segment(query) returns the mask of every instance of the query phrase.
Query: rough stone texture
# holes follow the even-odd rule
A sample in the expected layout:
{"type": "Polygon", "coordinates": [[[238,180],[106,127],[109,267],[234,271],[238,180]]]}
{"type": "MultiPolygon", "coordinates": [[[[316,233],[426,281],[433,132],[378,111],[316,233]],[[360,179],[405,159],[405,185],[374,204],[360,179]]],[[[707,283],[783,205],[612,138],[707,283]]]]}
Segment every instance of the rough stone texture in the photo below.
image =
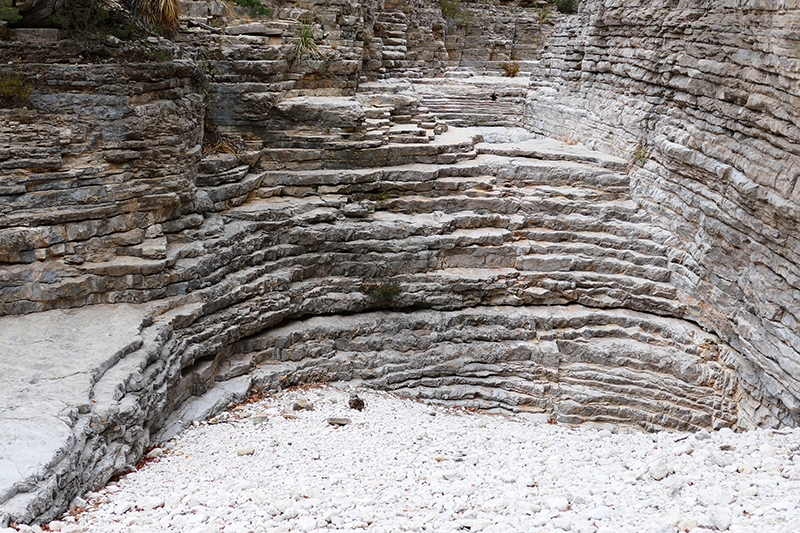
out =
{"type": "MultiPolygon", "coordinates": [[[[437,26],[435,4],[320,1],[277,6],[277,19],[253,20],[219,11],[216,3],[191,2],[176,44],[155,39],[105,52],[60,40],[50,44],[0,40],[6,72],[24,64],[35,84],[32,109],[0,110],[0,314],[3,368],[23,367],[8,378],[3,425],[14,440],[0,442],[0,517],[29,522],[53,518],[77,494],[103,483],[135,462],[148,445],[244,396],[253,387],[274,388],[316,380],[361,379],[370,385],[433,401],[553,414],[558,420],[633,423],[651,429],[798,424],[798,307],[796,49],[792,27],[797,7],[667,7],[654,2],[583,1],[579,15],[557,17],[540,64],[534,62],[524,121],[529,130],[561,139],[483,143],[477,130],[446,130],[432,112],[437,83],[366,83],[370,78],[441,73],[447,25],[437,26]],[[302,20],[313,19],[323,59],[293,57],[302,20]],[[205,105],[220,134],[216,148],[202,153],[205,105]],[[174,53],[172,63],[146,59],[154,47],[174,53]],[[27,339],[64,339],[53,351],[27,339]],[[399,43],[396,24],[414,40],[399,43]],[[85,53],[83,62],[68,64],[75,51],[85,53]],[[9,452],[23,441],[30,453],[9,452]],[[43,397],[52,403],[32,413],[43,397]]],[[[471,59],[489,71],[509,49],[503,41],[509,18],[500,7],[481,2],[469,6],[499,15],[469,29],[461,51],[496,34],[491,53],[471,59]]],[[[490,102],[485,79],[456,83],[467,71],[453,70],[446,91],[490,102]]],[[[488,106],[472,113],[490,125],[509,124],[514,111],[492,113],[488,106]]],[[[499,85],[517,100],[528,81],[516,80],[499,85]]]]}
{"type": "Polygon", "coordinates": [[[442,78],[429,78],[418,80],[414,85],[416,91],[420,96],[425,106],[450,125],[464,127],[496,126],[519,127],[523,126],[524,107],[530,81],[525,77],[514,78],[491,76],[470,77],[464,79],[442,78]]]}
{"type": "MultiPolygon", "coordinates": [[[[360,379],[372,386],[438,401],[554,414],[561,422],[634,422],[648,429],[751,426],[756,409],[781,409],[751,396],[738,382],[743,357],[720,339],[681,319],[690,303],[670,282],[671,234],[652,224],[648,213],[630,199],[624,160],[548,140],[506,144],[474,144],[465,137],[478,155],[463,162],[343,170],[261,171],[259,184],[241,204],[206,212],[200,225],[168,233],[170,245],[191,247],[194,255],[164,266],[163,279],[186,278],[186,295],[154,301],[127,324],[130,352],[120,359],[111,348],[92,356],[116,362],[101,367],[75,400],[63,400],[75,415],[47,432],[49,447],[39,447],[42,469],[23,477],[9,474],[6,493],[15,495],[0,508],[18,521],[49,519],[75,495],[102,482],[132,463],[148,445],[244,396],[253,387],[271,389],[312,381],[360,379]],[[69,475],[48,465],[70,464],[69,475]],[[379,291],[389,283],[396,284],[397,293],[379,291]],[[406,310],[398,313],[372,313],[385,308],[406,310]]],[[[74,337],[95,336],[97,306],[5,318],[4,329],[20,331],[52,313],[67,327],[75,320],[74,337]]],[[[236,157],[214,156],[200,164],[206,180],[239,162],[236,157]]],[[[7,470],[21,471],[13,457],[7,470]]],[[[33,398],[20,392],[19,402],[33,398]]],[[[454,129],[441,137],[462,134],[454,129]]]]}
{"type": "Polygon", "coordinates": [[[53,311],[16,317],[0,317],[0,349],[3,372],[0,381],[0,497],[2,511],[14,517],[31,517],[48,510],[49,505],[64,509],[76,494],[74,487],[85,485],[90,478],[98,475],[107,477],[135,462],[142,451],[140,434],[145,432],[141,408],[147,405],[148,399],[141,397],[139,402],[123,402],[125,413],[116,410],[112,413],[123,426],[117,425],[115,430],[107,424],[109,403],[100,393],[106,373],[141,348],[144,340],[139,334],[141,325],[153,312],[147,307],[119,306],[94,306],[79,310],[53,311]],[[105,411],[107,420],[98,416],[105,411]]]}
{"type": "Polygon", "coordinates": [[[32,95],[33,110],[0,110],[0,170],[4,175],[0,191],[0,260],[5,264],[0,275],[0,313],[13,314],[92,303],[126,301],[97,295],[114,292],[113,282],[102,276],[119,265],[128,265],[129,274],[153,273],[156,265],[167,257],[162,223],[192,211],[196,187],[195,177],[200,151],[203,100],[191,80],[196,64],[184,60],[168,63],[97,66],[26,64],[26,76],[41,89],[32,95]]]}
{"type": "MultiPolygon", "coordinates": [[[[525,125],[535,132],[583,141],[592,146],[625,155],[636,163],[631,174],[633,198],[654,215],[654,222],[674,235],[675,261],[669,281],[701,303],[688,308],[686,317],[705,326],[747,357],[739,372],[743,383],[756,396],[773,397],[787,410],[776,419],[789,424],[800,414],[800,260],[797,227],[800,216],[800,137],[798,107],[798,43],[795,29],[800,12],[796,2],[745,2],[695,5],[649,2],[583,1],[579,12],[558,25],[543,55],[542,68],[534,72],[526,113],[525,125]]],[[[758,412],[755,420],[763,424],[774,424],[777,413],[758,412]]]]}

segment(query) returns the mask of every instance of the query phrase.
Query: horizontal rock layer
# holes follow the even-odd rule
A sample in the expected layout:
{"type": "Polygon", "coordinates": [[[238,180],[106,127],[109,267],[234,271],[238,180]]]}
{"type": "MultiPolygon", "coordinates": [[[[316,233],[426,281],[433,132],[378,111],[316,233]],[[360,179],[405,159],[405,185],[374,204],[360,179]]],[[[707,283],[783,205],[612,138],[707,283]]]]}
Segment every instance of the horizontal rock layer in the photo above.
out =
{"type": "MultiPolygon", "coordinates": [[[[34,110],[3,110],[0,131],[0,296],[0,340],[3,367],[2,426],[0,519],[46,520],[64,509],[73,496],[134,465],[146,447],[260,387],[267,389],[319,380],[353,379],[429,401],[552,414],[557,421],[634,423],[648,429],[798,424],[798,317],[796,75],[792,26],[796,8],[736,7],[688,8],[585,0],[578,15],[558,17],[533,79],[534,87],[507,82],[494,100],[480,83],[447,85],[484,125],[513,125],[526,90],[525,126],[561,140],[481,143],[475,130],[444,130],[430,111],[456,112],[437,100],[437,83],[366,85],[360,77],[426,73],[418,61],[443,61],[441,50],[465,45],[439,37],[438,17],[404,12],[403,6],[436,7],[416,1],[377,6],[339,1],[281,8],[285,20],[241,21],[219,30],[212,4],[194,5],[172,62],[59,65],[55,46],[0,42],[31,69],[34,110]],[[315,12],[323,58],[295,57],[301,17],[315,12]],[[212,153],[200,154],[206,106],[221,135],[212,153]],[[589,151],[578,140],[626,158],[589,151]],[[34,398],[52,399],[44,409],[32,408],[34,398]],[[745,27],[752,37],[745,46],[736,39],[745,27]]],[[[487,35],[500,35],[500,17],[472,31],[467,23],[459,29],[473,44],[487,35]]],[[[491,69],[512,46],[499,37],[489,56],[475,59],[491,69]]]]}
{"type": "Polygon", "coordinates": [[[683,250],[682,268],[676,268],[671,283],[702,304],[689,308],[687,316],[713,331],[747,357],[749,368],[743,374],[746,385],[779,400],[796,419],[800,409],[800,261],[797,225],[800,218],[800,116],[798,112],[798,50],[795,26],[800,14],[797,3],[740,2],[698,6],[641,1],[631,2],[583,1],[579,13],[558,24],[533,77],[526,107],[525,126],[534,132],[576,141],[628,156],[634,164],[631,174],[633,198],[653,216],[653,222],[674,236],[676,248],[683,250]]]}
{"type": "Polygon", "coordinates": [[[345,170],[261,171],[240,202],[222,194],[222,186],[246,182],[253,167],[239,156],[212,156],[202,161],[199,188],[219,201],[195,222],[165,233],[168,253],[164,259],[117,260],[79,267],[96,269],[75,286],[115,287],[119,292],[97,294],[144,303],[37,313],[3,319],[3,330],[19,332],[2,352],[15,360],[41,361],[7,378],[4,420],[17,441],[34,420],[24,409],[30,383],[40,383],[42,395],[59,396],[58,382],[27,374],[64,356],[46,351],[32,353],[23,331],[47,319],[81,338],[102,315],[117,349],[106,343],[75,346],[76,375],[84,375],[71,399],[36,415],[48,435],[48,449],[12,458],[15,473],[4,487],[3,511],[18,520],[49,519],[75,495],[134,464],[146,446],[246,395],[252,387],[270,389],[314,381],[360,379],[372,386],[434,401],[543,413],[563,422],[634,423],[646,428],[750,427],[758,422],[789,420],[782,405],[740,383],[749,361],[715,336],[680,318],[698,304],[671,284],[675,271],[684,269],[670,233],[652,223],[649,213],[630,199],[625,160],[546,139],[507,144],[474,143],[465,132],[453,130],[441,136],[466,140],[475,156],[462,162],[345,170]]]}

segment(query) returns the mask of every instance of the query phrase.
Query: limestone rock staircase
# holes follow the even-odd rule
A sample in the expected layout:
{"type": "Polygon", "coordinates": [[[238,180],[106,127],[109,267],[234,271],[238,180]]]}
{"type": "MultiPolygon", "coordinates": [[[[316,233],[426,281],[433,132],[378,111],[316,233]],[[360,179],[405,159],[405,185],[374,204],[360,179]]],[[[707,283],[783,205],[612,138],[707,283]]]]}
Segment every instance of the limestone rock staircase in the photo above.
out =
{"type": "Polygon", "coordinates": [[[625,161],[549,140],[510,144],[475,144],[475,158],[446,164],[416,164],[355,169],[270,170],[245,203],[205,222],[192,236],[205,242],[208,256],[193,259],[192,268],[202,275],[199,294],[224,294],[218,310],[197,320],[186,334],[192,348],[183,378],[195,384],[234,377],[258,365],[255,382],[265,386],[283,386],[311,380],[363,379],[372,385],[442,402],[468,402],[475,406],[554,413],[560,421],[635,422],[649,429],[715,427],[736,424],[738,397],[732,372],[737,355],[715,337],[684,321],[686,302],[670,281],[676,258],[664,233],[630,197],[625,161]],[[303,320],[307,315],[357,314],[357,333],[322,325],[351,320],[335,318],[303,320]],[[421,322],[404,314],[387,319],[364,312],[383,309],[431,309],[421,322]],[[375,319],[374,340],[349,344],[341,338],[361,337],[375,319]],[[283,330],[263,331],[295,319],[288,340],[278,340],[283,330]]]}
{"type": "MultiPolygon", "coordinates": [[[[358,160],[360,168],[265,169],[259,161],[260,152],[207,156],[201,165],[195,210],[162,224],[144,254],[70,266],[60,284],[52,283],[50,309],[69,297],[72,310],[49,312],[53,320],[95,324],[97,314],[117,312],[117,323],[134,322],[121,350],[82,372],[84,403],[76,404],[48,436],[53,443],[30,468],[8,483],[20,518],[53,517],[52,495],[58,482],[83,489],[136,461],[149,444],[244,397],[252,387],[276,388],[310,382],[360,379],[370,386],[436,402],[524,412],[562,422],[633,423],[648,429],[692,429],[747,425],[747,413],[766,407],[742,390],[735,371],[741,357],[717,338],[685,320],[689,302],[670,281],[676,269],[690,270],[667,236],[630,197],[625,161],[547,139],[497,145],[477,142],[455,127],[428,143],[384,145],[358,160]],[[143,305],[77,307],[98,302],[143,305]],[[36,466],[45,463],[59,466],[56,472],[36,466]]],[[[24,392],[13,391],[15,405],[26,406],[24,392]]],[[[32,315],[2,318],[25,322],[32,315]]]]}
{"type": "Polygon", "coordinates": [[[490,126],[522,127],[523,123],[524,105],[528,82],[526,78],[481,77],[459,78],[428,78],[414,81],[414,89],[420,96],[424,105],[436,116],[450,125],[461,127],[490,126]]]}

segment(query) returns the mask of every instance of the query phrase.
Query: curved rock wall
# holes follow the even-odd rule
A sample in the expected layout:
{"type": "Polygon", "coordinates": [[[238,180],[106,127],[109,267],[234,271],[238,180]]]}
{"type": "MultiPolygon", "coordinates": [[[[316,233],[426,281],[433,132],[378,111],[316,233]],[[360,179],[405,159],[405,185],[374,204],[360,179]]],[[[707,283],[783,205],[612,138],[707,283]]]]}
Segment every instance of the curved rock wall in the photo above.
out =
{"type": "MultiPolygon", "coordinates": [[[[239,153],[201,154],[203,77],[193,62],[30,66],[40,88],[33,97],[46,111],[2,110],[0,164],[7,174],[0,191],[1,287],[0,356],[16,371],[0,376],[0,432],[25,446],[1,447],[0,518],[30,521],[53,518],[77,494],[134,465],[147,446],[260,387],[268,389],[317,380],[359,379],[378,387],[429,400],[524,411],[564,422],[632,422],[648,429],[774,426],[798,423],[796,201],[792,174],[797,168],[791,53],[761,56],[764,62],[725,77],[725,64],[745,61],[771,39],[771,51],[790,47],[792,34],[766,28],[790,27],[797,14],[786,10],[663,7],[585,0],[578,16],[560,17],[527,101],[525,121],[530,130],[567,140],[482,144],[474,131],[443,131],[406,84],[367,86],[353,96],[373,38],[354,29],[379,14],[347,5],[347,16],[319,24],[326,32],[349,27],[342,55],[362,51],[361,59],[344,62],[335,77],[322,61],[287,70],[297,23],[239,24],[219,35],[205,28],[194,37],[218,77],[221,96],[211,111],[226,133],[238,133],[239,153]],[[729,37],[740,18],[766,33],[745,47],[729,37]],[[625,156],[626,160],[569,144],[578,139],[625,156]]],[[[34,46],[18,46],[19,58],[32,57],[34,46]]]]}
{"type": "Polygon", "coordinates": [[[583,0],[579,13],[559,24],[543,56],[541,69],[534,73],[526,110],[525,126],[538,133],[575,140],[628,157],[634,164],[631,174],[633,197],[654,215],[654,222],[675,236],[675,255],[670,282],[693,298],[685,316],[714,331],[747,357],[738,371],[744,384],[753,394],[774,397],[785,409],[784,413],[762,411],[757,419],[796,423],[800,410],[800,245],[797,227],[800,216],[800,116],[797,112],[800,51],[796,32],[800,11],[792,4],[745,1],[732,4],[593,1],[583,0]]]}

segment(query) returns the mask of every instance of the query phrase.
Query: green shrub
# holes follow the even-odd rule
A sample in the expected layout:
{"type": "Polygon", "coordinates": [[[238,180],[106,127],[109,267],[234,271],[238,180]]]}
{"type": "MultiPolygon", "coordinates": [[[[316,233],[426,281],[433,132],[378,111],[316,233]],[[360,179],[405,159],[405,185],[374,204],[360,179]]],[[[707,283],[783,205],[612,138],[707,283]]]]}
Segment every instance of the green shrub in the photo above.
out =
{"type": "Polygon", "coordinates": [[[131,22],[123,12],[111,10],[102,0],[67,0],[63,8],[51,17],[52,22],[63,30],[69,38],[79,41],[95,41],[109,35],[122,39],[128,38],[133,27],[131,22]]]}
{"type": "Polygon", "coordinates": [[[367,282],[362,284],[360,291],[368,296],[375,301],[383,301],[392,300],[400,294],[400,288],[398,283],[394,281],[384,281],[380,282],[367,282]]]}
{"type": "Polygon", "coordinates": [[[475,23],[474,16],[472,12],[461,5],[460,0],[440,0],[440,7],[444,18],[459,25],[471,26],[475,23]]]}
{"type": "Polygon", "coordinates": [[[546,8],[543,8],[539,10],[539,22],[544,24],[547,20],[550,13],[550,10],[546,8]]]}
{"type": "Polygon", "coordinates": [[[564,13],[569,14],[577,12],[577,2],[574,0],[556,0],[555,4],[556,8],[560,13],[564,13]]]}
{"type": "Polygon", "coordinates": [[[232,2],[242,7],[248,8],[249,15],[252,17],[261,16],[269,17],[272,13],[271,9],[265,6],[258,0],[229,0],[232,2]]]}
{"type": "Polygon", "coordinates": [[[313,23],[309,21],[302,21],[301,26],[300,35],[295,45],[294,58],[298,59],[306,56],[314,60],[322,59],[322,53],[319,51],[316,40],[314,37],[314,32],[313,23]]]}
{"type": "Polygon", "coordinates": [[[10,0],[0,0],[0,20],[6,20],[10,25],[18,21],[22,18],[20,14],[18,9],[10,7],[10,0]]]}
{"type": "Polygon", "coordinates": [[[639,166],[643,167],[647,161],[649,157],[648,151],[643,148],[639,148],[634,152],[633,159],[635,164],[639,166]]]}
{"type": "Polygon", "coordinates": [[[0,108],[19,108],[24,107],[29,104],[29,99],[33,86],[20,73],[4,73],[0,75],[0,108]]]}
{"type": "Polygon", "coordinates": [[[170,52],[166,50],[158,48],[154,48],[149,51],[148,57],[151,61],[158,62],[172,62],[173,58],[170,52]]]}

